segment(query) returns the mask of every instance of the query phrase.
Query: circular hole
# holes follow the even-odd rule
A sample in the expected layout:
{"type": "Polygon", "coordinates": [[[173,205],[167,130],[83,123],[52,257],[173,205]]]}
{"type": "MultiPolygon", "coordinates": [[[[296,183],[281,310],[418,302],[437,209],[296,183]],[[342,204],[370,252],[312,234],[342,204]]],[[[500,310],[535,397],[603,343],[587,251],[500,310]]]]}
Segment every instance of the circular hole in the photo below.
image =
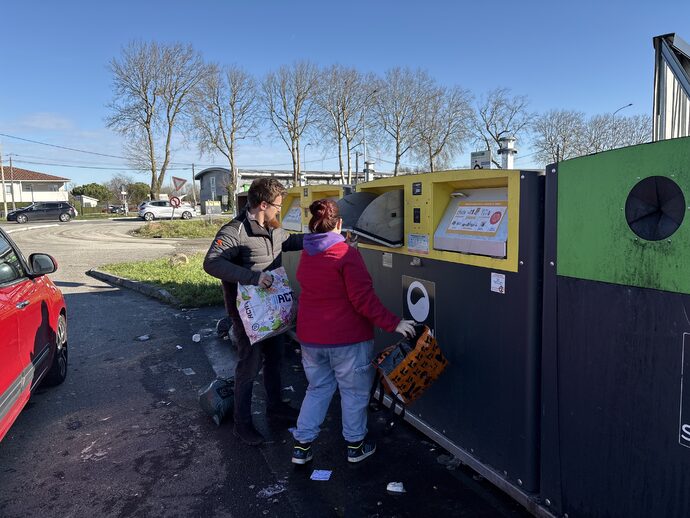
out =
{"type": "Polygon", "coordinates": [[[640,181],[631,190],[626,200],[625,211],[626,220],[631,230],[640,238],[651,241],[658,241],[669,237],[681,226],[685,213],[685,200],[681,189],[674,181],[666,177],[658,176],[651,176],[640,181]]]}

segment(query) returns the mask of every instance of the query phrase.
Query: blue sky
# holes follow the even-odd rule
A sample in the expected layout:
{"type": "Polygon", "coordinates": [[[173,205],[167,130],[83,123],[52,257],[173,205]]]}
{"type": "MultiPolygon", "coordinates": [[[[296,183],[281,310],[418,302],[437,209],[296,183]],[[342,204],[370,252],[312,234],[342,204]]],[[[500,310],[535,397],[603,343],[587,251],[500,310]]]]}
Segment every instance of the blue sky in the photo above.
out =
{"type": "MultiPolygon", "coordinates": [[[[123,154],[121,138],[103,124],[112,95],[109,63],[130,40],[191,43],[209,61],[240,65],[258,77],[284,64],[307,58],[319,65],[338,63],[380,74],[392,66],[422,67],[442,84],[462,86],[477,95],[500,86],[528,96],[532,110],[575,109],[590,114],[611,112],[628,103],[634,104],[620,115],[651,114],[654,60],[652,37],[673,31],[690,42],[690,1],[676,1],[486,2],[381,0],[337,2],[291,0],[208,0],[186,1],[120,0],[111,2],[27,0],[3,6],[3,35],[0,56],[0,134],[119,156],[123,154]]],[[[104,168],[117,168],[146,183],[149,177],[128,172],[124,160],[87,155],[0,136],[4,164],[9,153],[17,166],[71,178],[76,184],[105,181],[119,171],[104,168]]],[[[262,144],[241,146],[237,154],[240,167],[255,166],[290,169],[290,154],[283,144],[266,140],[262,144]]],[[[176,162],[225,165],[221,158],[200,157],[195,149],[177,149],[174,158],[176,162]]],[[[336,161],[322,160],[335,154],[308,148],[309,169],[335,169],[336,161]]],[[[516,163],[522,167],[542,167],[526,157],[516,163]]],[[[459,155],[458,165],[470,161],[459,155]]],[[[409,157],[402,162],[414,163],[409,157]]]]}

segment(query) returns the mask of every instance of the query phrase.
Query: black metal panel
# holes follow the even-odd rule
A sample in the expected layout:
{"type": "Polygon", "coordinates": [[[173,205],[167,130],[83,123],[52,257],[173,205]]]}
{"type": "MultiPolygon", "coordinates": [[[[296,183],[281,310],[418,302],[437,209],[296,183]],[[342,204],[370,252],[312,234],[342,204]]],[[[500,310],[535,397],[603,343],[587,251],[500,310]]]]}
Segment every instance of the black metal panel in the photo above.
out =
{"type": "MultiPolygon", "coordinates": [[[[491,269],[422,258],[420,267],[411,265],[412,257],[392,252],[392,267],[385,267],[381,251],[361,249],[374,281],[376,290],[387,307],[398,314],[402,314],[402,275],[435,282],[436,336],[450,363],[447,370],[410,410],[449,440],[500,472],[507,472],[506,478],[526,491],[538,491],[538,427],[541,312],[543,177],[526,171],[521,179],[519,246],[519,272],[495,271],[506,275],[505,294],[491,292],[491,269]]],[[[396,340],[394,336],[378,334],[377,346],[382,347],[396,340]]]]}
{"type": "Polygon", "coordinates": [[[561,508],[560,452],[558,422],[558,377],[557,294],[557,205],[558,167],[556,163],[546,167],[546,181],[544,235],[544,268],[542,353],[541,388],[541,452],[540,459],[541,475],[540,490],[542,502],[552,510],[559,512],[561,508]]]}
{"type": "MultiPolygon", "coordinates": [[[[562,486],[562,504],[559,509],[570,516],[690,517],[690,447],[683,445],[682,418],[690,422],[690,415],[681,411],[682,361],[684,349],[690,349],[690,296],[686,295],[562,277],[558,277],[557,298],[558,311],[556,368],[558,377],[556,386],[545,386],[545,393],[557,387],[560,464],[545,464],[543,476],[545,496],[549,476],[559,474],[554,469],[559,468],[562,486]]],[[[543,451],[544,458],[548,459],[551,451],[543,451]]]]}

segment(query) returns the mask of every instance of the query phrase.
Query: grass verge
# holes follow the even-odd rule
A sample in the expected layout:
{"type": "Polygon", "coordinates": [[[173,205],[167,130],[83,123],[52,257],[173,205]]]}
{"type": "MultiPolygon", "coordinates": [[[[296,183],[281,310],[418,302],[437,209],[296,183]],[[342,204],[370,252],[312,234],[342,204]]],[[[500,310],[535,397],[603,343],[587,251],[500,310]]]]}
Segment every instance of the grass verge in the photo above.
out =
{"type": "Polygon", "coordinates": [[[116,217],[117,215],[105,213],[96,213],[86,214],[80,213],[77,217],[76,219],[79,220],[105,219],[107,219],[111,217],[116,217]]]}
{"type": "Polygon", "coordinates": [[[132,231],[130,234],[136,237],[155,238],[213,238],[222,225],[228,222],[228,218],[215,218],[211,220],[200,219],[194,220],[183,220],[155,221],[142,226],[132,231]]]}
{"type": "Polygon", "coordinates": [[[195,254],[188,257],[189,263],[183,263],[171,258],[165,258],[149,261],[145,261],[111,264],[106,265],[100,268],[104,271],[131,280],[143,282],[166,290],[179,301],[183,307],[196,307],[218,305],[224,304],[219,280],[206,274],[202,267],[204,254],[195,254]]]}

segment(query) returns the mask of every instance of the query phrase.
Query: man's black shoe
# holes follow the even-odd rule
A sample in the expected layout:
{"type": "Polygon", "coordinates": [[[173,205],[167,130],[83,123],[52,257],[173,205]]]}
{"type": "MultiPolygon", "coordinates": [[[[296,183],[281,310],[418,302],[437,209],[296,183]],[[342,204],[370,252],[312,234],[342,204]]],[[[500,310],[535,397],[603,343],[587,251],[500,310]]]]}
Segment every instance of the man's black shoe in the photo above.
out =
{"type": "Polygon", "coordinates": [[[357,442],[347,442],[347,460],[351,463],[356,463],[361,461],[372,455],[376,450],[376,443],[366,438],[357,442]]]}
{"type": "Polygon", "coordinates": [[[264,441],[264,437],[258,432],[252,424],[247,424],[235,423],[234,429],[233,431],[235,436],[239,438],[242,442],[248,445],[255,446],[260,445],[264,441]]]}
{"type": "Polygon", "coordinates": [[[287,421],[296,422],[299,415],[299,410],[292,407],[286,403],[282,402],[281,403],[267,407],[267,416],[270,418],[283,420],[287,421]]]}
{"type": "Polygon", "coordinates": [[[292,459],[292,463],[301,465],[305,464],[313,459],[312,449],[311,447],[312,443],[302,443],[296,440],[293,447],[292,459]]]}

